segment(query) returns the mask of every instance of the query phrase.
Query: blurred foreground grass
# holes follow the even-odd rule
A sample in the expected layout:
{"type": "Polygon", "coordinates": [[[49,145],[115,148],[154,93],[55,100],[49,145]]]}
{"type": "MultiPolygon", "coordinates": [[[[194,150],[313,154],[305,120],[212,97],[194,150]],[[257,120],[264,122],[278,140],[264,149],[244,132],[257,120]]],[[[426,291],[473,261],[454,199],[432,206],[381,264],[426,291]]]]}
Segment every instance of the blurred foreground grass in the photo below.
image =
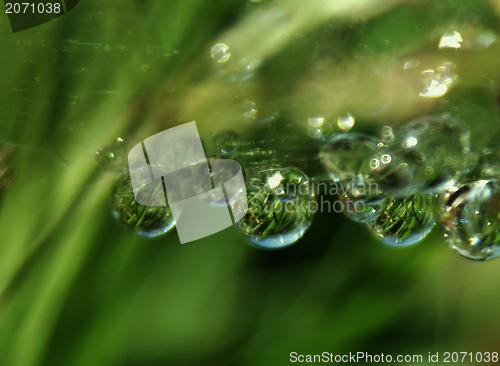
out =
{"type": "Polygon", "coordinates": [[[15,147],[11,166],[16,179],[2,198],[0,210],[0,365],[186,365],[190,364],[273,365],[287,364],[290,352],[307,353],[365,351],[373,353],[422,354],[438,351],[499,351],[500,266],[497,262],[471,263],[449,252],[437,232],[418,246],[398,250],[380,245],[361,227],[336,214],[319,214],[309,232],[295,247],[279,252],[261,252],[247,246],[243,237],[233,228],[181,248],[175,233],[155,240],[134,237],[120,228],[109,214],[109,193],[114,176],[98,171],[92,152],[121,135],[146,136],[180,123],[196,120],[206,141],[220,128],[231,128],[245,134],[247,129],[235,109],[234,95],[252,95],[278,105],[284,127],[306,134],[299,123],[305,114],[319,110],[334,114],[347,109],[358,117],[357,128],[375,130],[380,123],[399,123],[412,116],[435,111],[450,111],[468,123],[476,148],[495,147],[500,125],[497,102],[500,50],[497,42],[483,49],[437,50],[437,42],[444,31],[458,29],[472,39],[478,31],[489,30],[498,36],[498,1],[474,0],[458,1],[275,1],[277,8],[285,11],[285,26],[270,27],[271,2],[201,1],[83,1],[72,11],[54,22],[13,35],[5,17],[0,17],[1,70],[0,83],[0,142],[15,147]],[[444,99],[418,99],[419,80],[402,72],[401,64],[416,57],[429,65],[447,58],[456,64],[460,82],[444,99]],[[214,67],[209,50],[217,42],[229,42],[234,49],[233,59],[258,61],[260,69],[247,83],[231,82],[214,67]]]}

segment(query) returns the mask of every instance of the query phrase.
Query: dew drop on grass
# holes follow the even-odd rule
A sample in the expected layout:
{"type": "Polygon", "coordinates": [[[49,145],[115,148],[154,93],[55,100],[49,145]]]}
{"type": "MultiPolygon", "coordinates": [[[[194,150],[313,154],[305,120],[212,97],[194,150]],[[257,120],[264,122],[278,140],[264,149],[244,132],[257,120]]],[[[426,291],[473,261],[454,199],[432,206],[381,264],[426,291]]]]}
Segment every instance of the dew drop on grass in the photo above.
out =
{"type": "MultiPolygon", "coordinates": [[[[158,207],[141,205],[136,201],[129,173],[124,171],[116,181],[112,191],[111,200],[111,211],[113,216],[122,226],[135,235],[146,237],[156,237],[170,232],[175,226],[175,221],[167,201],[167,205],[158,207]]],[[[156,184],[159,182],[154,182],[145,186],[140,194],[165,197],[162,184],[156,184]]]]}
{"type": "Polygon", "coordinates": [[[424,194],[418,194],[404,198],[396,198],[391,200],[383,212],[373,221],[367,224],[371,230],[383,243],[394,246],[405,246],[417,243],[422,240],[430,233],[434,226],[436,221],[435,214],[437,199],[436,195],[424,194]]]}
{"type": "Polygon", "coordinates": [[[464,257],[475,260],[483,260],[492,259],[500,256],[500,187],[497,181],[491,180],[477,180],[449,192],[446,202],[440,207],[439,220],[444,239],[452,249],[464,257]]]}
{"type": "Polygon", "coordinates": [[[258,247],[272,249],[287,247],[297,242],[304,234],[311,225],[314,212],[315,196],[308,178],[299,168],[269,168],[256,172],[252,172],[247,187],[248,207],[249,211],[238,224],[240,228],[250,241],[258,247]]]}
{"type": "Polygon", "coordinates": [[[240,140],[239,135],[234,132],[229,130],[225,130],[217,133],[214,137],[214,143],[221,154],[226,155],[230,155],[237,151],[240,145],[240,140]]]}
{"type": "Polygon", "coordinates": [[[444,117],[428,116],[416,119],[405,125],[399,133],[401,139],[400,146],[402,155],[410,162],[414,162],[416,167],[416,173],[424,179],[423,188],[431,192],[439,191],[448,185],[461,174],[469,170],[472,162],[469,144],[469,130],[458,121],[444,117]]]}
{"type": "Polygon", "coordinates": [[[377,139],[371,136],[359,133],[351,132],[337,135],[331,138],[326,145],[322,147],[320,155],[321,160],[326,170],[330,175],[334,182],[339,182],[356,179],[360,175],[362,167],[368,160],[372,154],[377,151],[377,139]]]}

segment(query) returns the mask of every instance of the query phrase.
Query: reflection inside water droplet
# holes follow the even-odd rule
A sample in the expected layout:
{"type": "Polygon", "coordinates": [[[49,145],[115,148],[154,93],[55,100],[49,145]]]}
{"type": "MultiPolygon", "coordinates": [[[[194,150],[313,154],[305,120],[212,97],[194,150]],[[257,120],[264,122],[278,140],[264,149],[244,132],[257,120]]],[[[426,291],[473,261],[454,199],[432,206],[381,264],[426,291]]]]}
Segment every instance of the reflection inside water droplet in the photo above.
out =
{"type": "Polygon", "coordinates": [[[249,211],[238,224],[239,228],[243,231],[251,242],[260,247],[272,249],[285,247],[293,244],[301,238],[310,226],[315,210],[311,205],[315,203],[315,196],[308,178],[299,168],[270,168],[256,172],[252,172],[247,188],[248,206],[249,211]]]}
{"type": "Polygon", "coordinates": [[[414,244],[424,239],[431,231],[435,224],[435,206],[437,202],[437,197],[433,195],[419,194],[405,198],[392,199],[380,215],[373,221],[368,224],[373,233],[382,240],[385,244],[397,246],[404,246],[414,244]]]}
{"type": "MultiPolygon", "coordinates": [[[[135,235],[147,237],[156,237],[170,232],[175,227],[175,222],[170,208],[168,204],[162,207],[145,206],[137,203],[129,174],[125,172],[116,180],[111,197],[111,211],[114,218],[129,231],[135,235]]],[[[145,185],[142,192],[146,195],[165,197],[162,184],[157,184],[155,182],[145,185]]]]}

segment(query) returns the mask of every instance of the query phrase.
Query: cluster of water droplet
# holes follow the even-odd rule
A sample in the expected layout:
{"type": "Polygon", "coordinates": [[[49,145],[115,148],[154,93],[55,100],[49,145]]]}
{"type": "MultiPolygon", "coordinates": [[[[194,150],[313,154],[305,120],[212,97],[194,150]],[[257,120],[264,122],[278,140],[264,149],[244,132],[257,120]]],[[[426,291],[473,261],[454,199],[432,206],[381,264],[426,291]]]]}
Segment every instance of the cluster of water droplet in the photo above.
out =
{"type": "Polygon", "coordinates": [[[429,116],[416,119],[396,130],[388,126],[384,127],[380,138],[353,132],[336,135],[324,145],[320,154],[324,167],[330,174],[333,182],[345,184],[349,187],[340,199],[365,202],[365,210],[352,215],[352,209],[345,213],[353,220],[367,223],[368,228],[387,245],[404,246],[419,242],[430,233],[436,222],[440,225],[445,240],[452,249],[465,257],[476,260],[491,259],[500,256],[500,236],[498,229],[500,222],[500,186],[498,180],[500,176],[500,159],[496,154],[490,154],[478,160],[470,150],[468,129],[458,121],[445,116],[429,116]],[[376,186],[376,194],[365,187],[376,186]]]}
{"type": "MultiPolygon", "coordinates": [[[[336,132],[322,143],[318,156],[329,176],[328,183],[342,186],[338,195],[345,214],[351,219],[365,224],[368,229],[386,245],[405,246],[417,243],[426,237],[438,222],[445,240],[452,249],[465,257],[476,260],[492,259],[500,255],[500,235],[497,230],[500,224],[500,156],[491,151],[478,159],[470,150],[468,129],[459,121],[444,115],[417,118],[397,128],[384,126],[379,137],[351,131],[355,118],[342,118],[350,126],[336,132]]],[[[246,169],[248,212],[238,223],[238,227],[253,244],[259,247],[271,249],[287,247],[297,242],[309,228],[317,208],[318,195],[309,177],[299,168],[277,163],[263,163],[259,168],[246,169]]],[[[126,162],[126,155],[132,144],[119,137],[112,145],[101,148],[96,152],[96,161],[106,170],[120,173],[112,191],[111,210],[116,220],[132,233],[142,236],[154,237],[171,231],[176,225],[169,206],[159,207],[142,206],[136,202],[126,162]]],[[[219,154],[237,159],[242,142],[240,136],[231,130],[221,130],[213,136],[213,145],[219,154]]],[[[326,122],[321,118],[309,118],[309,125],[321,126],[326,122]]],[[[160,185],[151,184],[148,189],[159,189],[160,185]]]]}

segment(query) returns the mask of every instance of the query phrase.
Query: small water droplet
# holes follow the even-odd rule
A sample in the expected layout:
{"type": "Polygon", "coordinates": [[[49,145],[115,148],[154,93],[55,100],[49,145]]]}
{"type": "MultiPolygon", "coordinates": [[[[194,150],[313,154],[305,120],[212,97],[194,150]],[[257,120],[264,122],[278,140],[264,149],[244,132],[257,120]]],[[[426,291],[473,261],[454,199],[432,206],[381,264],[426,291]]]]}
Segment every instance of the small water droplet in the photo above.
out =
{"type": "Polygon", "coordinates": [[[493,31],[489,30],[487,30],[477,36],[475,40],[475,44],[477,47],[484,48],[490,47],[493,44],[498,40],[496,35],[493,31]]]}
{"type": "MultiPolygon", "coordinates": [[[[170,232],[175,226],[175,221],[169,206],[161,206],[157,207],[141,205],[137,203],[134,193],[129,173],[125,172],[116,180],[111,197],[111,209],[113,217],[124,227],[133,234],[146,237],[156,237],[170,232]]],[[[157,182],[146,185],[141,193],[153,196],[160,196],[165,197],[162,184],[156,184],[157,182]]]]}
{"type": "Polygon", "coordinates": [[[387,143],[391,143],[394,141],[395,137],[394,132],[392,127],[388,126],[384,126],[382,129],[381,135],[383,142],[387,143]]]}
{"type": "Polygon", "coordinates": [[[221,154],[226,155],[230,155],[236,152],[240,145],[240,140],[239,135],[234,132],[229,130],[225,130],[217,133],[214,137],[214,143],[221,154]]]}
{"type": "Polygon", "coordinates": [[[279,117],[279,113],[276,107],[273,103],[262,104],[258,105],[255,101],[247,100],[242,103],[242,108],[243,114],[250,122],[257,123],[260,125],[269,125],[276,121],[279,117]]]}
{"type": "Polygon", "coordinates": [[[219,63],[223,63],[229,60],[231,56],[231,52],[229,50],[229,46],[223,43],[220,43],[213,46],[211,53],[212,58],[219,63]]]}
{"type": "Polygon", "coordinates": [[[500,188],[497,182],[488,180],[478,180],[447,192],[445,203],[440,208],[439,219],[443,236],[450,247],[464,257],[475,260],[483,260],[492,259],[500,256],[500,238],[499,234],[500,222],[500,188]]]}
{"type": "Polygon", "coordinates": [[[315,212],[313,205],[316,201],[315,196],[307,176],[299,168],[270,168],[252,173],[247,188],[248,206],[249,210],[245,216],[238,224],[239,228],[243,231],[251,242],[260,247],[271,249],[286,247],[292,245],[301,238],[310,226],[315,212]]]}
{"type": "Polygon", "coordinates": [[[424,90],[419,93],[420,96],[426,98],[438,98],[444,96],[448,91],[454,83],[458,76],[454,72],[454,64],[447,62],[435,69],[431,69],[425,70],[422,73],[425,86],[424,90]]]}
{"type": "Polygon", "coordinates": [[[405,246],[417,243],[425,238],[431,231],[435,224],[435,208],[437,201],[437,197],[433,195],[422,194],[418,194],[410,197],[392,199],[388,204],[384,211],[373,221],[367,224],[372,232],[386,244],[396,246],[405,246]]]}
{"type": "Polygon", "coordinates": [[[353,128],[355,124],[355,119],[352,115],[348,114],[346,114],[341,116],[340,116],[337,121],[337,126],[343,131],[347,131],[353,128]]]}
{"type": "Polygon", "coordinates": [[[317,117],[310,117],[308,120],[308,124],[310,127],[317,128],[321,127],[325,122],[325,118],[323,117],[315,116],[317,117]]]}

